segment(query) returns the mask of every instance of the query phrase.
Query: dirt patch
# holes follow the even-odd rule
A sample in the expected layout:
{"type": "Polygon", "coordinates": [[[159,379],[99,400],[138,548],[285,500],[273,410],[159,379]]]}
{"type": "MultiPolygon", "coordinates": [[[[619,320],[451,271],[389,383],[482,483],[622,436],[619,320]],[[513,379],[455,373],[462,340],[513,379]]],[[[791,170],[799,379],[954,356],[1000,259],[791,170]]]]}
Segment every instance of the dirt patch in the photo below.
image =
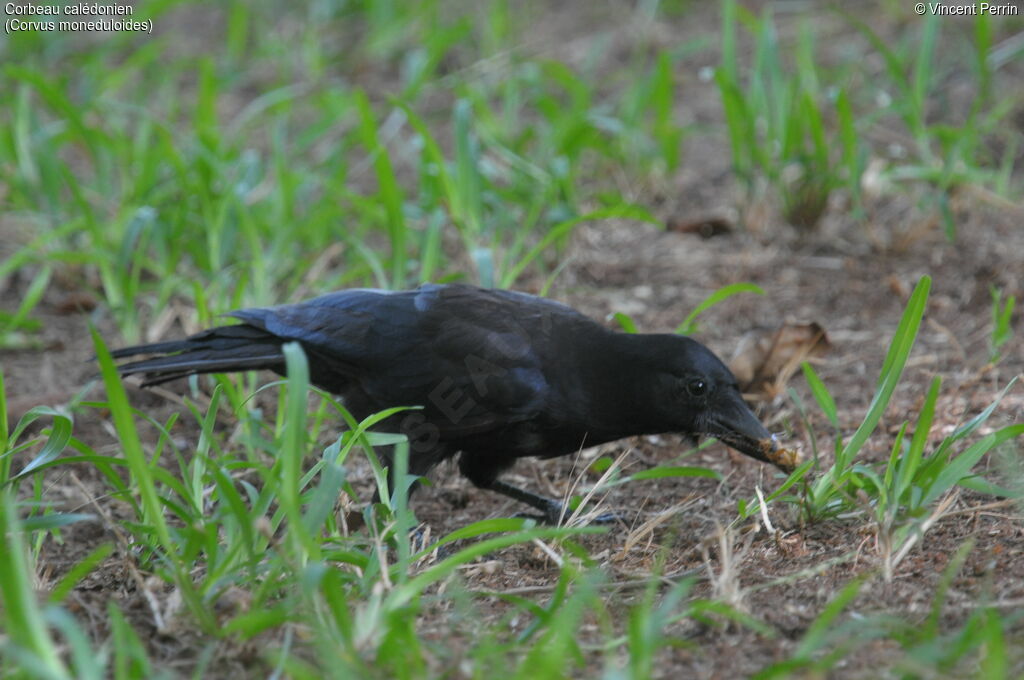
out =
{"type": "MultiPolygon", "coordinates": [[[[819,322],[828,332],[833,348],[816,365],[837,400],[843,434],[848,436],[864,416],[888,342],[916,277],[927,271],[934,279],[933,293],[914,355],[879,432],[869,442],[867,459],[884,460],[901,421],[915,417],[933,374],[945,379],[935,431],[940,435],[985,407],[1011,378],[1024,370],[1020,331],[1004,351],[1005,359],[994,368],[986,364],[989,318],[988,284],[1022,295],[1016,253],[1024,252],[1024,234],[986,212],[970,225],[975,238],[953,246],[933,241],[898,256],[784,248],[749,233],[706,240],[629,224],[592,226],[580,231],[572,249],[572,263],[552,293],[599,319],[614,311],[628,311],[646,331],[670,331],[709,291],[738,280],[759,283],[767,295],[739,295],[702,316],[700,338],[726,357],[744,332],[786,320],[819,322]]],[[[785,656],[841,586],[878,565],[873,536],[862,520],[801,525],[793,507],[776,505],[770,513],[778,535],[759,530],[735,570],[741,606],[784,636],[772,641],[738,626],[693,626],[681,633],[694,645],[667,652],[663,668],[703,677],[744,675],[785,656]],[[723,663],[737,647],[745,650],[737,666],[723,663]]],[[[632,599],[630,582],[647,577],[659,559],[666,574],[682,574],[709,564],[713,573],[720,568],[717,545],[718,528],[734,519],[737,500],[754,498],[755,486],[770,491],[780,482],[776,471],[717,446],[684,460],[718,470],[724,481],[682,478],[634,483],[613,489],[602,502],[628,519],[616,532],[583,538],[580,543],[606,567],[610,598],[632,599]]],[[[966,540],[975,545],[946,598],[941,625],[953,629],[980,602],[1020,602],[1024,595],[1023,528],[1019,508],[966,492],[899,568],[892,584],[873,577],[849,610],[858,615],[898,612],[911,619],[928,617],[942,569],[966,540]]],[[[100,543],[113,541],[120,548],[75,589],[71,599],[83,617],[103,610],[108,599],[116,600],[140,630],[152,632],[152,651],[157,657],[182,658],[202,646],[197,639],[157,635],[143,592],[147,575],[138,573],[129,548],[115,527],[131,510],[107,496],[108,484],[90,465],[59,466],[46,476],[46,496],[63,510],[96,512],[101,520],[71,526],[45,544],[39,566],[41,586],[48,587],[100,543]]],[[[85,315],[56,315],[61,293],[54,291],[43,306],[45,352],[10,352],[3,358],[8,390],[13,405],[64,404],[92,377],[85,315]]],[[[511,482],[557,497],[568,493],[571,484],[598,480],[585,466],[599,456],[625,454],[626,472],[679,460],[689,444],[671,435],[623,441],[583,452],[575,459],[520,462],[510,475],[511,482]]],[[[442,466],[413,501],[418,516],[437,537],[483,518],[508,516],[523,509],[498,495],[470,487],[451,466],[442,466]]],[[[541,550],[525,546],[502,551],[461,574],[470,590],[515,591],[543,599],[559,570],[541,550]]],[[[759,405],[764,420],[787,441],[806,447],[809,435],[787,396],[759,405]]],[[[101,410],[83,409],[76,414],[75,435],[100,450],[116,443],[101,410]]],[[[133,405],[160,419],[179,407],[156,393],[132,390],[133,405]]],[[[1024,421],[1024,397],[1018,389],[1008,394],[990,426],[1024,421]]],[[[853,676],[863,675],[879,657],[899,653],[898,648],[865,648],[846,661],[853,676]]],[[[492,598],[475,604],[478,615],[494,622],[509,614],[509,605],[492,598]]],[[[441,608],[422,622],[423,632],[451,630],[451,612],[441,608]]],[[[827,420],[812,408],[809,421],[820,437],[831,440],[827,420]]],[[[185,413],[176,434],[187,440],[198,434],[185,413]]],[[[801,378],[790,383],[808,404],[813,402],[801,378]]],[[[1000,474],[996,458],[982,463],[988,473],[1000,474]]],[[[696,585],[694,595],[712,595],[710,584],[696,585]]],[[[369,480],[369,471],[356,469],[353,478],[369,480]]]]}
{"type": "MultiPolygon", "coordinates": [[[[770,204],[751,206],[741,226],[729,180],[729,149],[721,136],[700,133],[687,138],[681,171],[650,185],[629,187],[635,201],[649,206],[664,222],[691,223],[712,219],[731,227],[704,235],[608,221],[578,228],[551,295],[600,320],[617,311],[630,314],[644,332],[671,332],[701,300],[719,287],[744,280],[760,285],[766,295],[741,294],[703,314],[696,337],[727,359],[748,331],[790,323],[819,323],[829,336],[831,351],[814,363],[837,401],[842,436],[849,436],[866,413],[889,341],[916,281],[925,273],[933,278],[932,292],[914,353],[879,430],[867,445],[865,461],[885,460],[901,422],[916,417],[933,375],[944,379],[934,432],[940,437],[988,405],[1011,379],[1024,373],[1024,331],[1018,313],[1014,335],[997,366],[988,365],[992,285],[1024,300],[1024,211],[968,192],[955,204],[958,241],[948,243],[934,215],[917,212],[910,195],[875,211],[875,220],[853,232],[838,205],[815,234],[798,235],[770,204]]],[[[637,597],[633,582],[647,578],[656,564],[669,576],[707,567],[716,576],[721,570],[720,528],[735,518],[737,502],[778,486],[778,472],[717,446],[682,459],[690,444],[673,435],[626,440],[549,462],[521,461],[508,477],[511,482],[553,496],[565,496],[574,482],[593,483],[599,476],[586,468],[596,457],[625,455],[626,472],[679,460],[716,469],[723,481],[689,478],[653,480],[616,487],[601,501],[627,518],[614,531],[579,541],[606,570],[609,603],[627,605],[637,597]]],[[[736,606],[778,631],[774,638],[745,627],[685,620],[670,632],[689,643],[665,651],[657,666],[662,677],[742,677],[788,657],[821,610],[845,584],[877,567],[876,538],[861,518],[802,525],[792,505],[775,504],[769,514],[778,533],[770,534],[753,519],[735,539],[742,555],[735,567],[736,606]]],[[[978,603],[1019,608],[1024,595],[1024,525],[1021,508],[966,491],[902,564],[891,584],[872,576],[847,611],[855,617],[894,612],[911,622],[928,618],[943,570],[966,541],[974,545],[945,597],[939,626],[954,630],[978,603]]],[[[118,524],[132,516],[126,504],[109,496],[109,484],[93,465],[77,464],[56,467],[43,478],[44,495],[58,510],[93,512],[98,520],[72,525],[44,542],[36,574],[44,591],[102,542],[116,548],[70,595],[71,612],[92,623],[95,640],[105,639],[105,603],[115,600],[145,640],[155,661],[183,673],[192,668],[207,645],[196,633],[158,634],[146,592],[157,587],[139,568],[118,524]]],[[[78,272],[55,278],[36,314],[43,326],[36,347],[0,353],[12,419],[38,404],[65,407],[95,378],[88,324],[95,323],[112,345],[121,344],[104,307],[77,299],[78,272]]],[[[441,466],[413,500],[417,516],[437,537],[484,518],[509,516],[523,509],[503,497],[471,487],[449,466],[441,466]]],[[[560,570],[534,545],[503,550],[461,572],[461,588],[517,594],[545,601],[560,570]]],[[[677,118],[698,125],[720,121],[717,91],[697,73],[710,62],[710,47],[687,62],[677,118]]],[[[450,602],[426,606],[420,632],[456,656],[476,639],[450,602]]],[[[608,60],[629,50],[629,33],[613,31],[605,15],[581,22],[599,28],[577,33],[546,49],[554,59],[582,60],[589,40],[611,35],[608,60]]],[[[785,443],[808,448],[810,432],[785,391],[758,404],[760,415],[785,443]]],[[[131,391],[133,406],[159,420],[183,412],[172,435],[194,443],[199,429],[180,404],[166,397],[178,388],[171,384],[167,392],[131,391]]],[[[98,450],[114,451],[117,440],[104,410],[75,408],[75,436],[98,450]]],[[[891,640],[866,644],[835,669],[845,677],[866,677],[901,651],[891,640]]],[[[257,665],[258,645],[254,642],[220,649],[214,665],[228,675],[243,675],[257,665]]],[[[987,427],[1024,422],[1024,389],[1011,390],[987,427]]],[[[711,16],[694,26],[631,25],[664,41],[716,27],[711,16]]],[[[473,625],[500,621],[512,607],[497,597],[475,601],[473,625]]],[[[2,307],[10,311],[28,286],[32,271],[5,280],[2,307]]],[[[834,436],[826,418],[812,406],[808,426],[829,444],[834,436]]],[[[25,239],[23,231],[9,220],[0,222],[0,245],[25,239]]],[[[996,455],[980,464],[987,476],[1006,475],[996,455]]],[[[571,26],[575,17],[553,10],[549,29],[571,26]]],[[[352,479],[366,488],[370,471],[356,460],[352,479]]],[[[812,397],[799,375],[789,385],[810,405],[812,397]]],[[[694,585],[695,596],[715,595],[714,579],[694,585]]],[[[600,639],[590,622],[581,627],[581,641],[600,639]]],[[[1013,643],[1024,644],[1024,626],[1018,620],[1013,643]]],[[[540,288],[540,280],[522,282],[526,290],[540,288]]],[[[1009,447],[1004,456],[1019,459],[1019,448],[1009,447]]],[[[97,387],[85,399],[102,398],[97,387]]]]}

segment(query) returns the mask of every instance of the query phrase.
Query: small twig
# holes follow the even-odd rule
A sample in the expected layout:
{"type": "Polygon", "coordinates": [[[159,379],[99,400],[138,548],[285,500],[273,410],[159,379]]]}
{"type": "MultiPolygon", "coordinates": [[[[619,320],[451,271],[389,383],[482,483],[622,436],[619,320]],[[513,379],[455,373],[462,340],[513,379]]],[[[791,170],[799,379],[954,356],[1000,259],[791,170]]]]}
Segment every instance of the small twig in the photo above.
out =
{"type": "Polygon", "coordinates": [[[759,509],[765,528],[769,534],[776,536],[776,531],[771,522],[768,515],[767,509],[762,490],[759,485],[755,485],[755,492],[759,501],[759,509]]]}
{"type": "Polygon", "coordinates": [[[87,504],[91,506],[102,519],[104,524],[114,535],[119,546],[123,562],[138,590],[144,597],[152,615],[154,624],[157,630],[163,632],[167,630],[167,623],[161,611],[160,603],[135,565],[131,548],[131,543],[126,535],[120,528],[104,507],[100,505],[73,470],[69,475],[72,481],[76,485],[86,498],[87,504]]]}
{"type": "Polygon", "coordinates": [[[687,498],[682,501],[682,502],[656,514],[630,533],[627,537],[619,553],[622,558],[631,550],[645,537],[652,536],[655,529],[660,525],[679,514],[685,508],[693,503],[697,494],[692,494],[687,498]]]}
{"type": "Polygon", "coordinates": [[[853,550],[810,567],[793,573],[764,583],[748,586],[746,589],[748,593],[767,589],[780,585],[785,585],[823,573],[835,566],[852,560],[857,557],[859,550],[853,550]]]}
{"type": "Polygon", "coordinates": [[[739,567],[747,557],[756,531],[749,531],[743,540],[743,545],[738,548],[735,543],[735,531],[731,526],[723,527],[716,522],[716,533],[719,549],[718,561],[720,566],[719,572],[715,574],[711,567],[711,559],[706,546],[702,546],[702,552],[715,599],[721,600],[739,611],[747,611],[742,602],[746,590],[739,585],[739,567]]]}
{"type": "MultiPolygon", "coordinates": [[[[976,512],[982,512],[993,509],[1010,505],[1014,505],[1020,502],[1020,500],[1011,498],[969,507],[952,510],[944,514],[946,517],[963,514],[970,514],[976,512]]],[[[1009,519],[1016,519],[1011,516],[995,515],[993,516],[1002,517],[1009,519]]]]}
{"type": "Polygon", "coordinates": [[[945,515],[950,506],[959,496],[959,490],[947,495],[938,505],[930,516],[920,525],[919,530],[912,534],[896,554],[892,562],[892,568],[894,569],[928,530],[945,515]]]}
{"type": "MultiPolygon", "coordinates": [[[[522,595],[553,592],[559,586],[555,584],[545,584],[547,585],[525,586],[501,590],[482,590],[472,589],[467,591],[476,595],[489,596],[514,595],[522,595]]],[[[684,579],[689,578],[708,578],[704,573],[707,569],[703,564],[696,568],[653,577],[664,585],[673,586],[684,579]]],[[[639,578],[600,584],[596,587],[600,590],[605,591],[623,589],[641,588],[649,586],[652,578],[639,578]]]]}
{"type": "MultiPolygon", "coordinates": [[[[592,512],[583,515],[582,510],[590,501],[598,490],[606,481],[621,465],[632,449],[626,448],[604,472],[599,479],[584,496],[578,507],[563,523],[567,526],[572,526],[580,522],[581,517],[598,516],[600,506],[607,494],[605,494],[592,512]]],[[[582,480],[584,470],[579,475],[575,476],[569,488],[567,495],[570,499],[582,480]]],[[[568,507],[563,502],[563,508],[568,507]]],[[[574,467],[577,462],[574,460],[574,467]]]]}
{"type": "Polygon", "coordinates": [[[532,542],[553,561],[561,569],[564,565],[564,559],[559,555],[549,546],[544,542],[538,538],[533,538],[532,542]]]}

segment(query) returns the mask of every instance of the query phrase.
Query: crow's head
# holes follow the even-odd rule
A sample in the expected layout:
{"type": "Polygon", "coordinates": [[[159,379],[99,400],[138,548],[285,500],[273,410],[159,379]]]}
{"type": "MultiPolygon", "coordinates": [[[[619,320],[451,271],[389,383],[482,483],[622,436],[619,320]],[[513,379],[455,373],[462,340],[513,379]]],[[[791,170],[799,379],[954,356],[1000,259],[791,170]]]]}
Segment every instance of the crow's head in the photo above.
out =
{"type": "Polygon", "coordinates": [[[779,448],[776,439],[761,423],[744,401],[734,376],[721,360],[700,343],[685,336],[648,336],[657,339],[657,368],[656,393],[658,415],[665,422],[671,422],[675,430],[685,433],[712,436],[743,453],[759,460],[771,463],[789,472],[795,467],[791,452],[779,448]]]}

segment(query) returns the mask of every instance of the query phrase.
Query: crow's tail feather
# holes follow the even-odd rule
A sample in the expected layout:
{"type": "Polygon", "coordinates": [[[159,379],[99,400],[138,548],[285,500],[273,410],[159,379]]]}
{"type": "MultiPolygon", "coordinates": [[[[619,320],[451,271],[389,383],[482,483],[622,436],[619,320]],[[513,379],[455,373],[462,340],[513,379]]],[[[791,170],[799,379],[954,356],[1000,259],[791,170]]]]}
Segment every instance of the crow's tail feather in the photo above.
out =
{"type": "Polygon", "coordinates": [[[207,330],[182,340],[141,345],[119,349],[112,352],[113,358],[123,358],[146,354],[158,354],[162,356],[128,362],[117,367],[122,375],[143,374],[143,386],[156,385],[193,374],[233,372],[246,370],[267,369],[283,372],[284,359],[281,347],[285,340],[262,329],[243,324],[215,328],[207,330]]]}

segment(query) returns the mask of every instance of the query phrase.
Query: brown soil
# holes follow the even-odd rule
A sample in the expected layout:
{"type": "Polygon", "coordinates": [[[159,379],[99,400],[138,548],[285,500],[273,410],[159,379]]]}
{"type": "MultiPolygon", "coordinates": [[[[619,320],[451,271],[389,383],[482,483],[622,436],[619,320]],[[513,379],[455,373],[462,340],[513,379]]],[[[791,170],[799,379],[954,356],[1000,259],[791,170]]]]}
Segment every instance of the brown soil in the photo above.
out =
{"type": "MultiPolygon", "coordinates": [[[[948,243],[935,215],[917,212],[913,196],[890,197],[876,205],[866,227],[851,224],[842,205],[833,206],[818,232],[802,236],[783,223],[773,205],[759,202],[745,213],[746,227],[707,239],[629,223],[603,223],[579,229],[568,254],[570,262],[549,294],[599,319],[619,310],[631,314],[643,331],[671,331],[710,291],[738,280],[758,283],[767,294],[737,296],[702,315],[699,338],[727,359],[745,333],[791,321],[820,323],[833,345],[817,369],[838,402],[843,436],[850,436],[867,409],[885,352],[913,286],[922,274],[933,277],[932,293],[914,353],[881,426],[869,442],[866,460],[884,460],[902,421],[915,418],[933,375],[945,378],[934,428],[937,438],[990,403],[1011,379],[1024,373],[1024,329],[1017,314],[1014,337],[996,366],[989,365],[990,285],[1024,300],[1024,210],[966,189],[954,201],[958,240],[948,243]]],[[[724,481],[678,477],[617,486],[602,502],[628,519],[620,529],[579,540],[609,573],[609,603],[630,603],[638,595],[632,584],[648,575],[660,555],[667,574],[680,574],[706,563],[714,577],[695,586],[695,596],[717,595],[712,583],[737,588],[734,604],[779,632],[773,639],[739,626],[678,624],[671,632],[693,643],[664,651],[658,662],[658,677],[735,678],[787,657],[826,603],[859,574],[869,579],[846,615],[896,614],[913,623],[927,618],[941,573],[961,545],[970,540],[974,545],[947,594],[940,628],[952,631],[981,602],[1009,611],[1024,605],[1024,520],[1021,507],[964,491],[887,584],[877,573],[879,561],[871,526],[863,517],[801,525],[792,506],[776,503],[769,512],[775,535],[753,518],[736,536],[734,581],[721,582],[720,528],[735,519],[737,500],[754,498],[756,486],[770,493],[780,481],[773,470],[716,445],[684,461],[720,471],[724,481]]],[[[112,345],[119,344],[102,304],[89,314],[74,311],[75,288],[57,276],[36,315],[43,323],[40,347],[0,354],[12,420],[34,405],[65,406],[93,377],[87,320],[94,319],[112,345]]],[[[44,495],[62,510],[94,512],[102,519],[73,525],[46,542],[36,571],[43,591],[100,543],[120,541],[117,522],[130,517],[126,507],[108,497],[109,486],[91,466],[69,464],[46,474],[44,495]]],[[[726,144],[721,137],[701,134],[688,137],[681,170],[656,186],[634,186],[635,202],[649,205],[665,221],[686,222],[716,216],[735,226],[726,144]]],[[[690,446],[674,436],[621,441],[562,460],[520,462],[508,480],[556,497],[598,478],[585,467],[596,456],[625,454],[624,467],[629,472],[677,460],[690,446]]],[[[129,552],[117,550],[79,585],[69,599],[70,609],[85,621],[105,620],[105,601],[115,599],[143,637],[155,634],[152,612],[142,593],[148,574],[140,573],[129,552]]],[[[483,518],[508,516],[523,509],[500,496],[473,488],[444,466],[413,501],[417,516],[436,537],[483,518]]],[[[463,585],[471,590],[517,592],[544,602],[560,570],[538,547],[524,546],[504,550],[462,573],[463,585]]],[[[680,121],[720,121],[717,91],[694,75],[711,53],[696,54],[684,79],[680,121]]],[[[174,634],[151,637],[150,652],[170,670],[189,670],[207,641],[183,627],[174,634]]],[[[443,602],[428,608],[421,625],[424,636],[457,650],[471,646],[474,632],[443,602]]],[[[808,431],[784,392],[758,404],[764,419],[788,443],[808,450],[808,431]]],[[[901,650],[890,641],[866,644],[836,668],[837,677],[871,677],[901,650]]],[[[116,441],[104,412],[86,407],[75,413],[75,437],[110,452],[116,441]]],[[[159,393],[131,390],[133,406],[160,419],[178,408],[184,412],[176,435],[193,442],[197,432],[185,410],[159,393]]],[[[986,428],[1024,421],[1024,390],[1019,385],[1008,394],[986,428]]],[[[260,651],[240,644],[218,662],[226,675],[242,674],[260,651]]],[[[497,620],[510,610],[501,599],[479,600],[475,611],[486,621],[497,620]]],[[[811,405],[809,422],[828,450],[833,437],[827,420],[811,405]]],[[[8,310],[28,283],[17,275],[6,281],[3,307],[8,310]]],[[[593,30],[550,50],[551,56],[572,61],[574,45],[600,32],[593,30]]],[[[1020,670],[1024,628],[1019,620],[1007,647],[1020,670]]],[[[24,239],[10,221],[0,220],[0,243],[24,239]]],[[[1000,458],[994,455],[978,466],[989,476],[1001,478],[1000,458]]],[[[789,382],[808,406],[813,403],[802,377],[789,382]]],[[[598,627],[585,621],[580,639],[598,638],[598,627]]],[[[1019,459],[1019,444],[1002,453],[1019,459]]],[[[87,398],[101,399],[101,389],[93,388],[87,398]]],[[[678,27],[653,25],[654,32],[678,27]]]]}

